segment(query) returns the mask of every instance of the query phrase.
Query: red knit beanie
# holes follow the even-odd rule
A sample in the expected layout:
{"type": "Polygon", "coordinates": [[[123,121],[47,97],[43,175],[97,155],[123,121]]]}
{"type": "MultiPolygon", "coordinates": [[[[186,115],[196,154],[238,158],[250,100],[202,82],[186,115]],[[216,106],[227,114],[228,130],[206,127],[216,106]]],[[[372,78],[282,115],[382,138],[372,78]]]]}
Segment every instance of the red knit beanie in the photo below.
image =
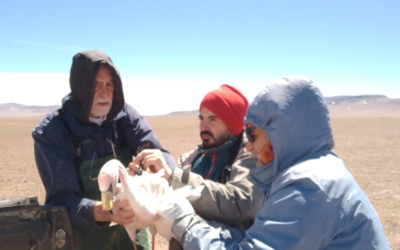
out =
{"type": "Polygon", "coordinates": [[[248,102],[246,98],[240,91],[233,87],[225,84],[221,86],[221,87],[210,92],[204,97],[200,105],[199,112],[204,107],[206,108],[216,115],[228,128],[234,135],[240,134],[244,127],[244,117],[246,114],[248,106],[248,102]]]}

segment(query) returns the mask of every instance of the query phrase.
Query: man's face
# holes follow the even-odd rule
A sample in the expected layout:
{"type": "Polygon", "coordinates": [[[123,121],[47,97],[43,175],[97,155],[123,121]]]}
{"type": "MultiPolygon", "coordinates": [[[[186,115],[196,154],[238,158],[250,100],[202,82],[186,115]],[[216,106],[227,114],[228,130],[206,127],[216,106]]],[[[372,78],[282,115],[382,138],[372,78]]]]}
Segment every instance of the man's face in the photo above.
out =
{"type": "Polygon", "coordinates": [[[252,157],[260,159],[260,153],[264,147],[268,145],[270,143],[267,136],[266,132],[264,130],[254,127],[253,123],[249,123],[247,124],[246,125],[246,134],[248,137],[249,142],[247,143],[246,147],[247,151],[251,152],[252,156],[252,157]]]}
{"type": "Polygon", "coordinates": [[[90,112],[90,117],[95,118],[103,117],[105,115],[109,112],[112,106],[113,97],[114,89],[114,83],[113,78],[110,71],[108,67],[104,65],[102,65],[96,76],[95,83],[96,84],[95,89],[92,105],[90,112]]]}
{"type": "Polygon", "coordinates": [[[200,135],[202,140],[202,144],[205,149],[212,148],[216,147],[221,145],[234,136],[231,132],[219,118],[209,110],[206,108],[201,108],[199,117],[200,121],[200,135]]]}

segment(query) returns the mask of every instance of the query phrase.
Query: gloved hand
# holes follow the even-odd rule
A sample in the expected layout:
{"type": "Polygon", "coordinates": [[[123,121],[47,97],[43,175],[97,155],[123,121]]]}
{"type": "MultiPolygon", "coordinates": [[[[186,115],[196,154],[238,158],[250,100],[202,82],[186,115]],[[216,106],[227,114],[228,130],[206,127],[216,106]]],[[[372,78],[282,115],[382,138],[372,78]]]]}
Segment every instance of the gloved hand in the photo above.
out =
{"type": "Polygon", "coordinates": [[[159,207],[158,212],[157,210],[158,215],[164,219],[173,236],[178,240],[181,241],[184,234],[192,225],[199,222],[199,218],[195,215],[195,211],[190,203],[184,196],[174,194],[172,193],[165,198],[159,207]]]}

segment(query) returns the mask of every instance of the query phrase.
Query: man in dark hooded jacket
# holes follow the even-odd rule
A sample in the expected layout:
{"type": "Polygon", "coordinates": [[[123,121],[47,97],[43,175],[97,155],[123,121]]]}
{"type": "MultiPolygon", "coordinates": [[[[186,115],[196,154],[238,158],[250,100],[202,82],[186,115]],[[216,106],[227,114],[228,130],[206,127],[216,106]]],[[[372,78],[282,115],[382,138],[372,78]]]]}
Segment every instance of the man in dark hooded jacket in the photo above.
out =
{"type": "MultiPolygon", "coordinates": [[[[103,164],[111,159],[116,158],[128,166],[134,156],[146,145],[160,150],[168,166],[173,169],[176,165],[175,160],[161,144],[147,121],[134,109],[129,105],[125,103],[121,79],[119,73],[110,58],[101,51],[85,51],[74,55],[70,75],[70,82],[71,92],[63,100],[62,108],[55,112],[47,115],[37,126],[33,131],[34,146],[36,163],[46,192],[46,204],[54,206],[65,206],[68,210],[73,230],[74,244],[75,249],[133,249],[133,245],[123,227],[119,225],[109,227],[111,220],[122,225],[132,222],[134,216],[132,212],[121,209],[127,205],[127,201],[115,201],[112,215],[103,211],[100,192],[98,187],[97,176],[103,164]]],[[[138,231],[136,242],[139,249],[149,249],[148,230],[138,231]]]]}

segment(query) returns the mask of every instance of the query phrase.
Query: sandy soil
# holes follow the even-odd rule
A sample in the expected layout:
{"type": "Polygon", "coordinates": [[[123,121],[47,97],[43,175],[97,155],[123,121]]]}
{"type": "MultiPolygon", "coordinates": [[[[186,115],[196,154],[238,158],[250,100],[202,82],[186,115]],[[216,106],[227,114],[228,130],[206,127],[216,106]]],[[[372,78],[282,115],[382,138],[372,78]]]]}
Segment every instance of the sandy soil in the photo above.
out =
{"type": "MultiPolygon", "coordinates": [[[[353,119],[349,118],[337,118],[332,120],[336,144],[335,150],[345,162],[347,166],[366,193],[377,211],[384,226],[386,235],[390,243],[391,249],[400,250],[400,134],[400,119],[368,118],[353,119]]],[[[0,200],[38,196],[40,203],[44,202],[44,190],[35,165],[31,132],[41,118],[0,118],[0,200]]],[[[198,121],[197,117],[147,117],[148,120],[155,130],[164,146],[170,150],[171,154],[177,157],[182,153],[195,147],[199,141],[198,121]]],[[[156,249],[165,249],[165,241],[157,238],[156,249]]]]}

